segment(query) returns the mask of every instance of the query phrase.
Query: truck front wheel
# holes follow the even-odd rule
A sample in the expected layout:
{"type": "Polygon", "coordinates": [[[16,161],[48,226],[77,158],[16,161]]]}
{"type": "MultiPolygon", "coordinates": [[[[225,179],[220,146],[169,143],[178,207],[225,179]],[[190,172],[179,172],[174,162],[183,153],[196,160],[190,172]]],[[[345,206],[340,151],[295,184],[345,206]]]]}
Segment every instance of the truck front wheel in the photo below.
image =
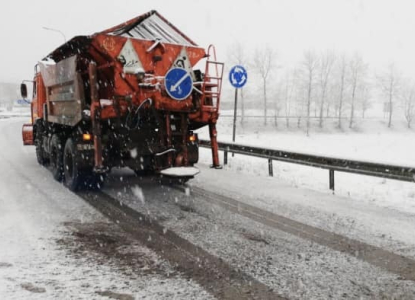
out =
{"type": "Polygon", "coordinates": [[[41,125],[38,125],[36,128],[35,146],[36,150],[36,155],[38,163],[43,166],[48,164],[49,160],[46,156],[45,153],[45,151],[43,147],[43,131],[41,125]]]}
{"type": "Polygon", "coordinates": [[[63,175],[63,160],[62,155],[63,157],[62,145],[61,141],[58,135],[57,136],[56,134],[52,136],[51,143],[50,163],[51,169],[54,179],[58,181],[62,181],[63,175]]]}

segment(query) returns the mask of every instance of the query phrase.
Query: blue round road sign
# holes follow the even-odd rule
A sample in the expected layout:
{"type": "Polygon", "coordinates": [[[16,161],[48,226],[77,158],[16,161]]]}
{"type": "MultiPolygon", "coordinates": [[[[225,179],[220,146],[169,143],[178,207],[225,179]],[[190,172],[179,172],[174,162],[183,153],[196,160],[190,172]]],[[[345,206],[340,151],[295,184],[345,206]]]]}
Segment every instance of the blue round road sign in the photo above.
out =
{"type": "Polygon", "coordinates": [[[233,67],[232,68],[229,73],[229,79],[232,86],[236,88],[240,88],[244,86],[246,83],[248,78],[246,69],[243,66],[237,65],[233,67]]]}
{"type": "Polygon", "coordinates": [[[193,81],[189,73],[185,69],[179,68],[172,68],[166,73],[165,78],[165,85],[166,91],[170,97],[176,100],[183,100],[189,97],[192,91],[193,87],[193,81]]]}

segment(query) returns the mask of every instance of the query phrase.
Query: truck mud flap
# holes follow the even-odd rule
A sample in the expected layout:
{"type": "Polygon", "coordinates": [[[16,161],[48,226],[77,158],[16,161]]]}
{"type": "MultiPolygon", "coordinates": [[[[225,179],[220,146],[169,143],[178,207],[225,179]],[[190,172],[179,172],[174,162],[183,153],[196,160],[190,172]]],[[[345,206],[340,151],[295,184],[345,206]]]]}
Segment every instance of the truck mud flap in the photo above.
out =
{"type": "Polygon", "coordinates": [[[23,144],[26,145],[34,145],[33,132],[33,125],[31,124],[23,124],[22,128],[22,132],[23,144]]]}

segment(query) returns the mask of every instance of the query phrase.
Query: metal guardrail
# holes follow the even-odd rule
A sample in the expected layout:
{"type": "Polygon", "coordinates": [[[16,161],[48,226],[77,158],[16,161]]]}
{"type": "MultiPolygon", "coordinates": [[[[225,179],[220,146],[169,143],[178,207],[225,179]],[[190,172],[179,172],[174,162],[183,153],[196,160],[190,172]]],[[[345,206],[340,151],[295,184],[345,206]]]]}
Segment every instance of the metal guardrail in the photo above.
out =
{"type": "MultiPolygon", "coordinates": [[[[415,182],[415,168],[399,166],[353,160],[331,157],[313,155],[301,153],[291,152],[273,149],[268,149],[230,143],[218,142],[219,150],[224,151],[224,165],[226,165],[228,160],[228,152],[250,156],[268,159],[269,176],[273,176],[273,160],[310,166],[329,170],[329,188],[334,191],[334,171],[351,173],[411,182],[415,182]]],[[[199,140],[199,146],[207,148],[211,148],[209,140],[199,140]]]]}

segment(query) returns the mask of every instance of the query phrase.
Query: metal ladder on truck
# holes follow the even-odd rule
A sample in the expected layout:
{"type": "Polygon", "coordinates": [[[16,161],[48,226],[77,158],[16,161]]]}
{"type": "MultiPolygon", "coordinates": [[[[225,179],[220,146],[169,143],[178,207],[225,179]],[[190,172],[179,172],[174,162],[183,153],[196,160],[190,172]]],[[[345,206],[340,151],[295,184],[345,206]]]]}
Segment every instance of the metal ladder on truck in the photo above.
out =
{"type": "Polygon", "coordinates": [[[218,147],[217,136],[216,123],[219,116],[220,97],[221,93],[223,73],[224,69],[224,63],[218,62],[216,60],[216,51],[214,45],[209,45],[207,53],[208,57],[207,57],[205,73],[202,85],[201,111],[203,120],[208,123],[211,143],[212,155],[212,161],[213,163],[211,167],[216,168],[221,168],[219,161],[218,147]]]}

